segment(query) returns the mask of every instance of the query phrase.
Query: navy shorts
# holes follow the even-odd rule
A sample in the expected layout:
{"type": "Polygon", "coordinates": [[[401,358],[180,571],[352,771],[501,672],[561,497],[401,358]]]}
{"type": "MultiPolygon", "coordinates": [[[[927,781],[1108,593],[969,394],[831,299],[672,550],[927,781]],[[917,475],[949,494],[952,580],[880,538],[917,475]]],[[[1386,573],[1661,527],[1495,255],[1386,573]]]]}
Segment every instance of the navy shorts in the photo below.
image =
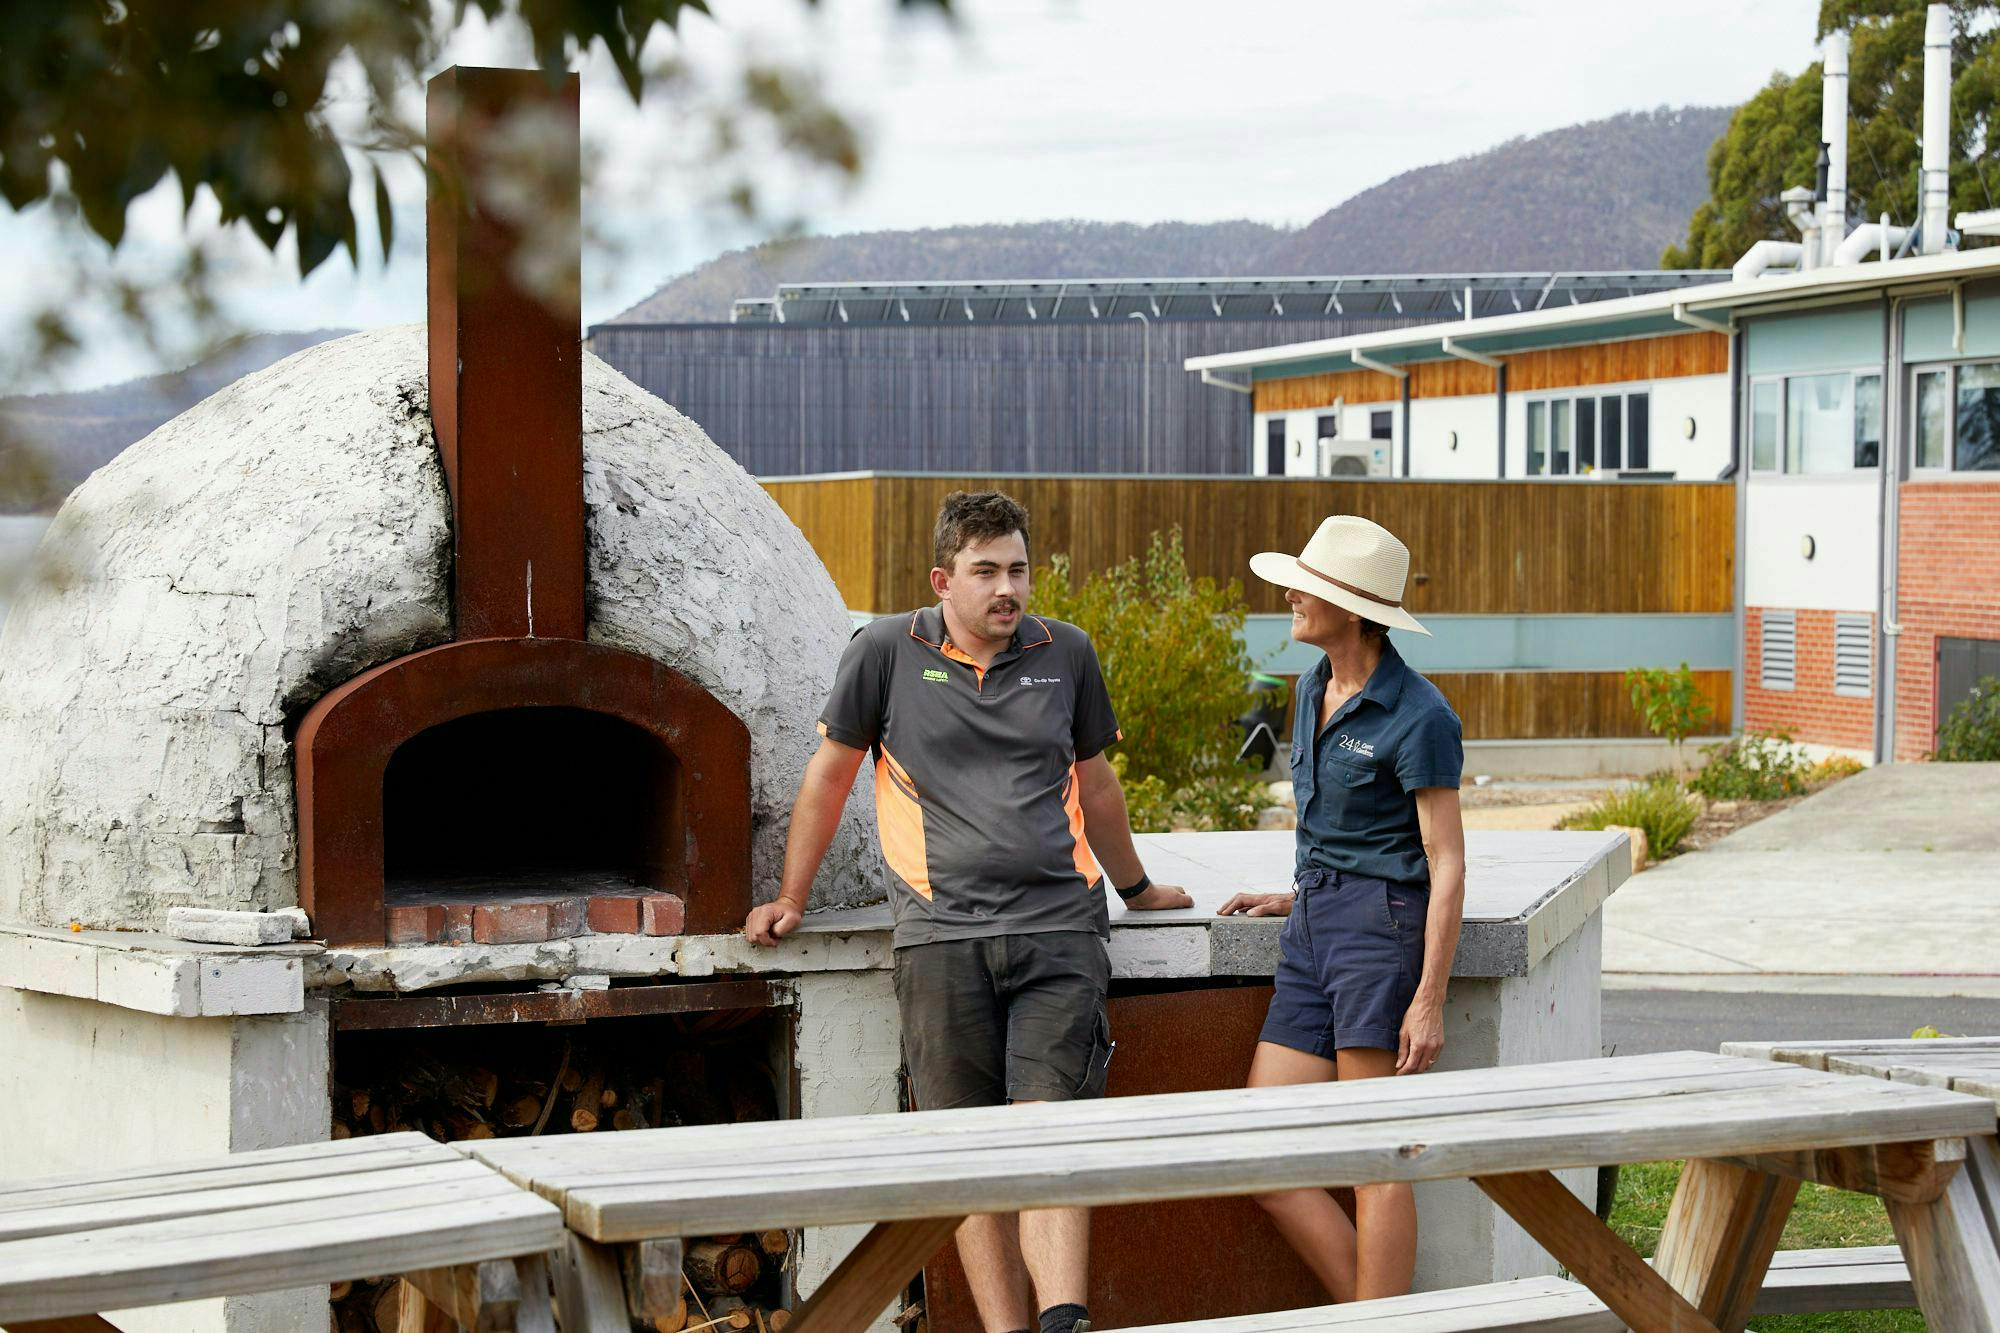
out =
{"type": "Polygon", "coordinates": [[[1428,890],[1365,876],[1309,868],[1298,876],[1293,907],[1281,934],[1281,960],[1261,1040],[1331,1060],[1338,1049],[1361,1047],[1397,1051],[1403,1019],[1413,1000],[1422,971],[1428,890]]]}

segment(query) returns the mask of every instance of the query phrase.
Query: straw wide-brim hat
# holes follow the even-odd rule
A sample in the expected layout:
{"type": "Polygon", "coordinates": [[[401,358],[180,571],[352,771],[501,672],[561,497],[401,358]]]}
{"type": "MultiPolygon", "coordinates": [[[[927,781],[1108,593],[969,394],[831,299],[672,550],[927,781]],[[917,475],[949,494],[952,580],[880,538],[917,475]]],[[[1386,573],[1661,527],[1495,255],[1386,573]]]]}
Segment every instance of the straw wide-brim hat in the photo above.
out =
{"type": "Polygon", "coordinates": [[[1404,544],[1380,525],[1359,516],[1337,515],[1326,518],[1298,556],[1275,551],[1256,554],[1249,560],[1253,573],[1270,583],[1308,593],[1387,627],[1427,634],[1431,633],[1402,607],[1409,566],[1409,551],[1404,544]]]}

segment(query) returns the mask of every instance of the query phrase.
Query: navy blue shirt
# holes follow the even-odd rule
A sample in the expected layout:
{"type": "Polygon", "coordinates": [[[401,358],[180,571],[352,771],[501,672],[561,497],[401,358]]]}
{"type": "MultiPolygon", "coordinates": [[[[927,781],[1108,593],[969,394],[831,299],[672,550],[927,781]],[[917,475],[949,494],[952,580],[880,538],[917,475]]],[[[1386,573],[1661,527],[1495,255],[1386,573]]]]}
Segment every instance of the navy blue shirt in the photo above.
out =
{"type": "Polygon", "coordinates": [[[1380,662],[1361,691],[1341,705],[1322,730],[1317,725],[1331,670],[1325,657],[1297,683],[1292,768],[1298,818],[1296,868],[1344,871],[1427,888],[1430,877],[1413,793],[1422,788],[1459,788],[1464,767],[1461,722],[1437,688],[1409,667],[1385,637],[1380,662]]]}

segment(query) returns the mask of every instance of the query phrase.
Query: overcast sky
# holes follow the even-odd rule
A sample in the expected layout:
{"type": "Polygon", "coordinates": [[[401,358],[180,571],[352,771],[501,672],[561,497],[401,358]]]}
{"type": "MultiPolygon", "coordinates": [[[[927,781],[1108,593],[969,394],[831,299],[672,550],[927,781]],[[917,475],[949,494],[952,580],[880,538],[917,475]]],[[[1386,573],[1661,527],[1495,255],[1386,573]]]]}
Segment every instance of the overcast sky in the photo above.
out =
{"type": "MultiPolygon", "coordinates": [[[[1337,0],[957,0],[960,24],[899,17],[891,0],[824,0],[812,13],[798,0],[711,0],[715,19],[693,18],[648,53],[677,53],[718,81],[745,61],[773,57],[816,64],[832,97],[864,131],[866,175],[839,194],[769,172],[771,192],[823,232],[1064,218],[1146,222],[1237,217],[1294,225],[1397,173],[1570,124],[1657,105],[1738,104],[1778,70],[1796,71],[1812,61],[1816,0],[1682,0],[1674,5],[1425,0],[1371,6],[1337,0]]],[[[759,238],[695,201],[705,184],[671,162],[679,124],[666,106],[632,107],[600,58],[586,63],[585,135],[603,151],[603,167],[585,208],[616,245],[586,261],[585,321],[609,318],[701,260],[759,238]]],[[[358,270],[341,254],[301,285],[287,247],[273,258],[245,236],[227,243],[222,286],[233,318],[249,330],[371,326],[423,318],[421,182],[413,170],[396,181],[399,242],[386,268],[370,240],[358,270]]],[[[48,218],[0,212],[0,244],[17,279],[0,290],[0,329],[18,345],[23,312],[59,293],[63,277],[93,257],[61,245],[48,218]]],[[[134,207],[131,235],[114,262],[134,276],[154,272],[183,238],[176,187],[170,181],[134,207]]],[[[60,377],[22,388],[87,387],[159,369],[153,356],[100,321],[83,356],[60,377]]],[[[454,42],[446,63],[527,63],[516,33],[474,21],[454,42]]],[[[187,226],[213,231],[202,206],[187,226]]]]}

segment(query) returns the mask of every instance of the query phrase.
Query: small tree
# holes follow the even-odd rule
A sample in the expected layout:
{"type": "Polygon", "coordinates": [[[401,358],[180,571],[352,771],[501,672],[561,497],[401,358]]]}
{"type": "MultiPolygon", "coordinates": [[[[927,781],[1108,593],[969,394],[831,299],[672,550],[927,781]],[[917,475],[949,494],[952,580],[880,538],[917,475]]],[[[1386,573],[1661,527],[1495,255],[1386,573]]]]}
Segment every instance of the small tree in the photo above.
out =
{"type": "Polygon", "coordinates": [[[1660,668],[1631,668],[1626,673],[1625,678],[1635,710],[1654,735],[1665,738],[1670,744],[1674,772],[1678,776],[1684,774],[1683,745],[1685,739],[1713,717],[1713,710],[1699,692],[1688,664],[1684,661],[1675,672],[1660,668]]]}
{"type": "Polygon", "coordinates": [[[1233,722],[1245,706],[1247,678],[1252,667],[1240,637],[1248,607],[1237,581],[1219,587],[1211,578],[1193,578],[1187,569],[1179,528],[1168,534],[1153,533],[1146,553],[1073,585],[1069,556],[1058,553],[1036,574],[1030,611],[1077,624],[1092,636],[1125,737],[1119,749],[1131,779],[1158,778],[1169,793],[1224,770],[1237,746],[1233,722]]]}
{"type": "Polygon", "coordinates": [[[1986,676],[1975,685],[1970,695],[1955,706],[1939,729],[1937,749],[1933,757],[1939,761],[1986,762],[2000,760],[2000,676],[1986,676]]]}

